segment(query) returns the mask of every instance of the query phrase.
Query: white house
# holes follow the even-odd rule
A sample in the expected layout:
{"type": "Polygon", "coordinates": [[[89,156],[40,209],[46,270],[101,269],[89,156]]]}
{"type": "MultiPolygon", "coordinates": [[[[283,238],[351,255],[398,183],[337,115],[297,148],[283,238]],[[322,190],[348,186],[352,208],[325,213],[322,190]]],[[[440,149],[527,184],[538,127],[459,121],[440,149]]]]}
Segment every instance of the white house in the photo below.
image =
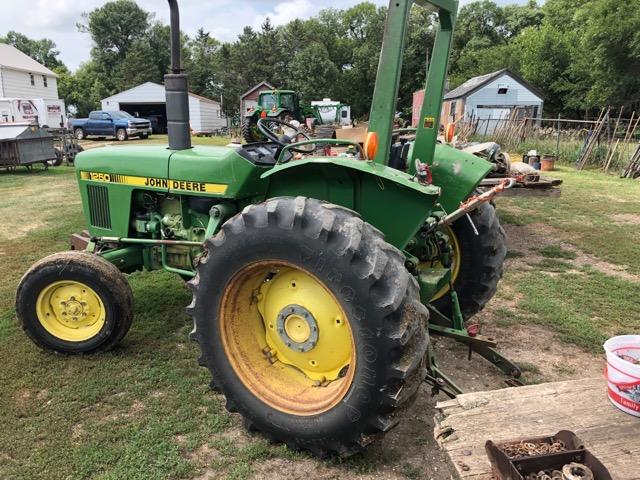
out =
{"type": "MultiPolygon", "coordinates": [[[[122,110],[139,117],[151,118],[155,133],[166,133],[166,99],[164,86],[153,82],[147,82],[130,89],[116,94],[101,101],[103,111],[115,111],[122,110]]],[[[189,92],[189,107],[191,130],[195,133],[211,132],[215,130],[226,126],[226,119],[223,114],[219,102],[189,92]]]]}
{"type": "Polygon", "coordinates": [[[57,76],[55,73],[11,45],[0,43],[0,98],[14,98],[33,99],[58,100],[57,76]]]}
{"type": "Polygon", "coordinates": [[[541,118],[544,104],[543,94],[535,87],[527,82],[515,73],[507,69],[472,78],[445,95],[442,111],[441,124],[453,123],[458,121],[475,119],[479,120],[478,133],[492,133],[501,120],[508,119],[516,107],[520,116],[525,116],[529,118],[541,118]]]}

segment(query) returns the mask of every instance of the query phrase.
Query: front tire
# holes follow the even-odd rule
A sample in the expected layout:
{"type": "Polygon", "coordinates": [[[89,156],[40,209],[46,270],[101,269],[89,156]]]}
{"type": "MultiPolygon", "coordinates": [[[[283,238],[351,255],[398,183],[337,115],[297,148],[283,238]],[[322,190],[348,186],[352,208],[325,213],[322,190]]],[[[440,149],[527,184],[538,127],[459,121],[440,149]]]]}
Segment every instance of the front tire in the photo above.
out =
{"type": "Polygon", "coordinates": [[[211,371],[214,387],[227,397],[227,410],[241,413],[247,426],[295,449],[307,449],[319,457],[330,454],[351,455],[394,426],[403,410],[412,404],[425,373],[425,356],[428,345],[427,310],[419,301],[417,283],[404,266],[404,254],[384,241],[382,233],[361,220],[355,212],[316,200],[301,197],[273,199],[247,208],[224,224],[220,232],[206,243],[208,252],[199,265],[197,277],[189,283],[194,297],[187,311],[195,319],[191,338],[200,344],[202,355],[199,361],[211,371]]]}
{"type": "Polygon", "coordinates": [[[81,128],[77,128],[74,130],[74,134],[77,140],[84,140],[86,137],[86,135],[83,129],[81,128]]]}
{"type": "Polygon", "coordinates": [[[121,128],[116,130],[116,139],[119,141],[123,141],[127,140],[128,136],[126,130],[121,128]]]}
{"type": "Polygon", "coordinates": [[[96,255],[77,251],[70,251],[51,255],[34,264],[23,276],[16,294],[16,309],[19,322],[32,341],[41,348],[67,354],[92,353],[109,350],[119,343],[131,326],[133,314],[133,295],[124,275],[111,263],[96,255]]]}

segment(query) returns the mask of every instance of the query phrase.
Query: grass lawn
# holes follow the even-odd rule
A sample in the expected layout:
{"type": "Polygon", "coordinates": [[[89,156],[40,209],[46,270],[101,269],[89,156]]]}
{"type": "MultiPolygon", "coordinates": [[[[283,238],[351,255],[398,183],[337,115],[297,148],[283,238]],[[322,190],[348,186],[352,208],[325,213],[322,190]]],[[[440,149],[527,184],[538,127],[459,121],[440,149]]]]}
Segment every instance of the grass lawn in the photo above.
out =
{"type": "MultiPolygon", "coordinates": [[[[223,407],[224,399],[208,390],[209,374],[196,364],[197,348],[186,339],[190,327],[184,308],[190,297],[181,279],[163,272],[137,273],[129,277],[135,296],[135,321],[129,334],[117,350],[94,357],[62,357],[39,351],[16,326],[12,295],[22,274],[36,259],[66,248],[68,235],[85,227],[72,168],[62,167],[33,173],[0,173],[0,215],[5,224],[0,234],[0,367],[0,479],[48,479],[81,478],[114,479],[208,478],[238,479],[276,477],[266,466],[293,460],[314,472],[316,468],[329,469],[334,478],[366,478],[358,476],[372,474],[366,455],[344,462],[322,462],[268,443],[259,436],[244,433],[236,416],[227,415],[223,407]]],[[[605,337],[620,332],[640,331],[640,304],[637,281],[640,275],[640,182],[563,169],[557,175],[565,180],[563,197],[556,199],[499,199],[498,208],[509,227],[529,232],[531,239],[545,238],[511,250],[509,261],[513,266],[504,279],[496,302],[516,298],[516,304],[499,308],[516,320],[549,326],[564,339],[596,351],[605,337]]],[[[409,468],[397,467],[398,478],[416,478],[409,468]]],[[[224,144],[228,139],[208,138],[193,142],[224,144]]]]}

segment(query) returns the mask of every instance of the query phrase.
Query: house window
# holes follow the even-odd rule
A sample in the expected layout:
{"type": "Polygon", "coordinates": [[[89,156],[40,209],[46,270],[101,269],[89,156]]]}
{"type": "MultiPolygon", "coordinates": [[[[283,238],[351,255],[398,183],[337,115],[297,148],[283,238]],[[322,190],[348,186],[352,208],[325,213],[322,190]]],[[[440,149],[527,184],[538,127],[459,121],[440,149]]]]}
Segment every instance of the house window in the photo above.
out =
{"type": "Polygon", "coordinates": [[[451,121],[454,122],[456,121],[456,117],[457,103],[456,101],[452,101],[450,104],[450,113],[451,121]]]}
{"type": "Polygon", "coordinates": [[[30,78],[30,82],[31,86],[35,86],[35,78],[33,74],[29,74],[30,78]]]}
{"type": "Polygon", "coordinates": [[[508,85],[504,84],[499,84],[498,87],[498,94],[502,95],[506,95],[508,92],[508,85]]]}
{"type": "Polygon", "coordinates": [[[48,83],[47,78],[44,74],[42,77],[43,80],[43,84],[46,89],[48,87],[48,83]]]}

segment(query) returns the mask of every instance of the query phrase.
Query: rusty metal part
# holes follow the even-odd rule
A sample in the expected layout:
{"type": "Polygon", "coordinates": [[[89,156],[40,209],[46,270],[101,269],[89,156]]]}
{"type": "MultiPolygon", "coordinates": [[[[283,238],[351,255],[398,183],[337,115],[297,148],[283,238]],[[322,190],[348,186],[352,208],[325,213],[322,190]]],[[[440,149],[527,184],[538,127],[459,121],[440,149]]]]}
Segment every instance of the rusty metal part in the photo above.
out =
{"type": "Polygon", "coordinates": [[[640,365],[640,360],[628,355],[618,353],[617,356],[622,359],[635,365],[640,365]]]}
{"type": "Polygon", "coordinates": [[[438,224],[439,225],[450,225],[463,216],[473,211],[481,205],[494,199],[497,195],[514,186],[517,180],[510,178],[501,180],[501,183],[479,195],[473,196],[461,204],[460,208],[442,218],[438,224]]]}
{"type": "Polygon", "coordinates": [[[532,473],[526,476],[524,480],[563,480],[563,476],[561,470],[541,470],[538,472],[532,473]]]}
{"type": "Polygon", "coordinates": [[[86,250],[87,246],[90,241],[90,238],[88,234],[85,235],[85,231],[81,233],[75,233],[71,235],[69,240],[70,244],[70,249],[73,250],[82,251],[86,250]]]}
{"type": "Polygon", "coordinates": [[[511,444],[506,444],[499,447],[509,458],[514,459],[524,458],[537,455],[543,455],[553,453],[558,453],[567,451],[567,448],[564,442],[560,440],[556,440],[552,443],[542,442],[522,442],[511,444]]]}
{"type": "Polygon", "coordinates": [[[594,476],[592,470],[585,465],[578,463],[574,462],[564,466],[562,469],[562,480],[594,480],[594,476]]]}

